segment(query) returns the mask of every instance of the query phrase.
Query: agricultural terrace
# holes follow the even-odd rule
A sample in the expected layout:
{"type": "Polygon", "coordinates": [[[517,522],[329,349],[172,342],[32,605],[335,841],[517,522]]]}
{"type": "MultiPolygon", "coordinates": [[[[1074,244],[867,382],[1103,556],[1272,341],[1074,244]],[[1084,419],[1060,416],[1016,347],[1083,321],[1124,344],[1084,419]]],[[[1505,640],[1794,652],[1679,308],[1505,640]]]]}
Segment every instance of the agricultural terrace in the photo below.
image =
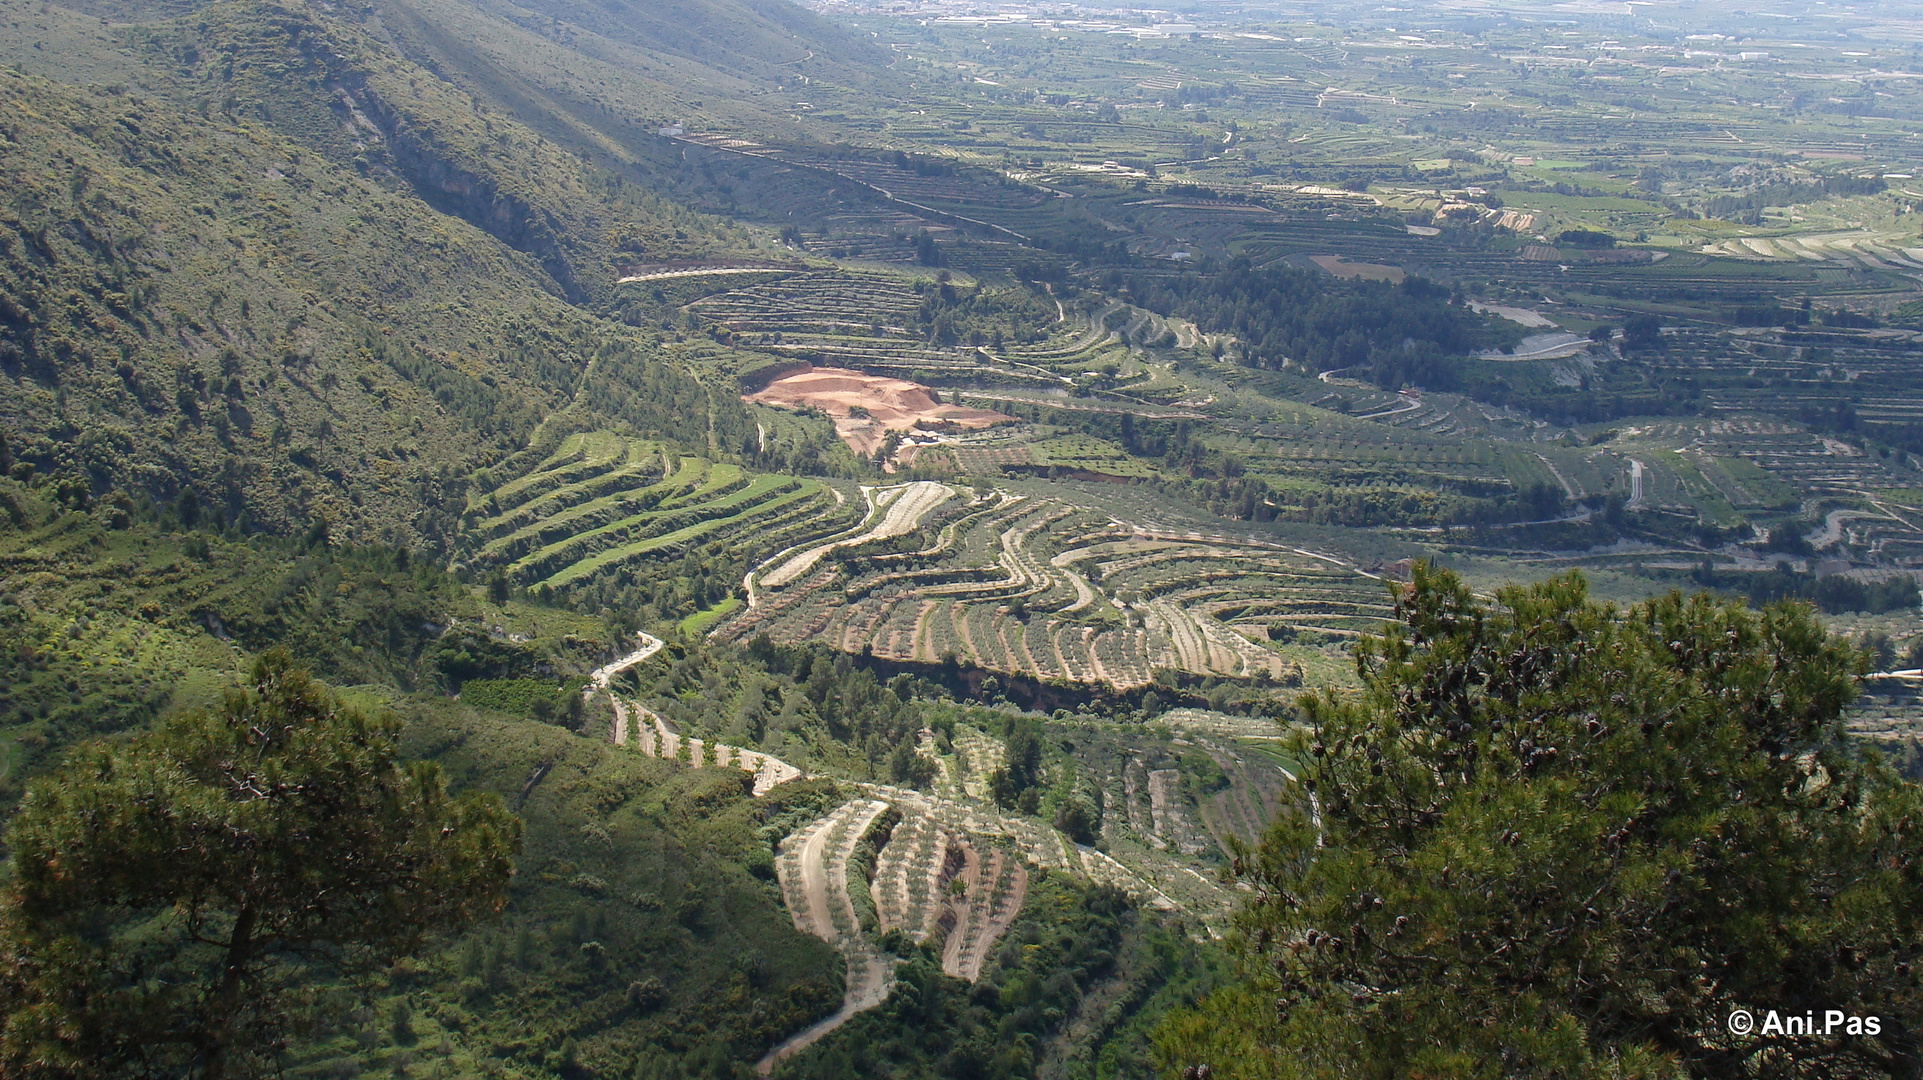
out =
{"type": "Polygon", "coordinates": [[[1049,373],[996,362],[994,351],[1013,344],[1044,340],[1046,329],[1061,319],[1061,309],[1025,288],[908,277],[877,270],[825,269],[791,275],[704,297],[685,305],[685,313],[716,328],[735,344],[777,357],[837,367],[891,371],[910,378],[938,377],[1053,385],[1057,380],[1049,373]]]}
{"type": "Polygon", "coordinates": [[[843,1005],[834,1014],[773,1047],[757,1066],[759,1074],[768,1075],[778,1061],[807,1047],[858,1012],[882,1004],[891,988],[893,962],[875,947],[861,925],[850,886],[849,861],[878,818],[889,809],[887,802],[855,799],[784,839],[777,850],[776,868],[783,898],[798,929],[821,938],[836,948],[846,961],[843,1005]]]}
{"type": "Polygon", "coordinates": [[[978,496],[927,481],[872,491],[863,523],[819,544],[775,555],[750,574],[750,603],[713,631],[725,639],[744,640],[765,633],[778,642],[826,640],[841,649],[899,661],[937,663],[950,656],[978,667],[1050,681],[1142,688],[1159,668],[1205,676],[1279,680],[1290,666],[1271,641],[1305,630],[1347,637],[1371,628],[1390,613],[1380,581],[1335,557],[1254,540],[1125,524],[1094,508],[999,489],[978,496]]]}
{"type": "Polygon", "coordinates": [[[498,488],[469,508],[478,519],[467,533],[471,566],[502,570],[513,582],[532,588],[565,588],[652,561],[678,558],[693,547],[718,545],[763,552],[832,527],[838,501],[818,480],[774,474],[754,474],[737,466],[679,454],[658,445],[601,432],[573,435],[529,474],[498,488]]]}
{"type": "MultiPolygon", "coordinates": [[[[1039,865],[1066,865],[1156,903],[1167,902],[1213,925],[1227,899],[1208,877],[1198,878],[1195,871],[1233,858],[1237,844],[1254,844],[1290,802],[1288,787],[1295,764],[1275,750],[1282,728],[1269,719],[1181,708],[1162,715],[1152,729],[1135,722],[1077,725],[1055,729],[1062,754],[1044,769],[1054,790],[1071,794],[1090,814],[1088,840],[1099,837],[1101,857],[1052,830],[1040,830],[991,810],[956,817],[944,807],[986,799],[970,782],[1002,765],[1003,743],[971,723],[957,722],[947,740],[924,740],[920,752],[938,765],[934,792],[923,801],[945,815],[949,832],[979,836],[988,833],[1009,837],[1039,865]]],[[[904,926],[925,915],[924,893],[911,875],[904,926]]]]}
{"type": "Polygon", "coordinates": [[[1029,820],[887,785],[862,785],[863,793],[782,840],[775,863],[783,897],[797,928],[834,944],[848,963],[844,1003],[834,1014],[776,1046],[760,1064],[764,1076],[781,1059],[811,1044],[858,1012],[882,1004],[892,988],[894,957],[882,951],[877,939],[892,932],[938,944],[944,973],[972,982],[1023,906],[1032,866],[1084,876],[1123,890],[1141,903],[1167,911],[1186,911],[1219,934],[1231,907],[1227,893],[1182,864],[1160,857],[1146,875],[1091,847],[1077,845],[1053,829],[1029,820]],[[1179,901],[1158,887],[1151,875],[1178,889],[1179,901]]]}
{"type": "MultiPolygon", "coordinates": [[[[828,941],[847,963],[844,1002],[834,1014],[783,1041],[762,1060],[763,1071],[822,1037],[855,1014],[887,1000],[894,961],[876,941],[893,930],[938,945],[944,973],[972,982],[1023,906],[1031,866],[1062,870],[1111,885],[1156,908],[1187,911],[1218,931],[1229,908],[1227,895],[1176,861],[1141,852],[1126,863],[1070,840],[1055,829],[970,803],[886,785],[864,784],[862,794],[787,836],[777,848],[776,869],[783,898],[797,929],[828,941]]],[[[656,714],[609,691],[616,716],[614,742],[692,767],[736,768],[753,775],[757,797],[802,773],[769,755],[683,736],[656,714]]],[[[1204,822],[1229,821],[1236,837],[1258,832],[1279,808],[1279,772],[1270,767],[1267,779],[1239,768],[1231,791],[1206,797],[1200,809],[1204,822]]],[[[1171,846],[1158,838],[1172,830],[1182,830],[1179,852],[1190,856],[1203,849],[1187,840],[1195,828],[1177,768],[1154,772],[1148,803],[1156,823],[1150,839],[1161,850],[1171,846]]]]}
{"type": "MultiPolygon", "coordinates": [[[[1278,730],[1267,720],[1189,709],[1168,713],[1154,732],[1135,724],[1101,723],[1064,728],[1043,755],[1042,782],[1094,808],[1094,818],[1070,835],[1035,815],[1010,813],[989,803],[984,782],[1008,757],[1004,742],[965,719],[921,733],[916,750],[935,764],[932,792],[879,783],[852,783],[852,796],[779,840],[774,866],[782,897],[796,928],[830,943],[846,961],[845,992],[839,1009],[774,1046],[760,1064],[762,1074],[890,996],[899,940],[933,945],[946,975],[974,982],[1023,908],[1033,870],[1048,869],[1111,885],[1148,907],[1188,914],[1211,935],[1225,931],[1233,897],[1203,872],[1256,839],[1285,807],[1285,765],[1269,745],[1278,730]]],[[[766,752],[701,740],[619,691],[620,675],[655,658],[664,643],[643,633],[636,651],[595,671],[588,693],[607,693],[614,713],[613,743],[688,767],[733,768],[751,776],[756,797],[805,774],[766,752]]],[[[807,575],[846,546],[910,536],[939,507],[964,498],[946,485],[924,482],[863,491],[870,514],[857,531],[782,553],[764,573],[775,589],[807,575]]],[[[998,713],[977,709],[972,719],[985,722],[998,713]]]]}

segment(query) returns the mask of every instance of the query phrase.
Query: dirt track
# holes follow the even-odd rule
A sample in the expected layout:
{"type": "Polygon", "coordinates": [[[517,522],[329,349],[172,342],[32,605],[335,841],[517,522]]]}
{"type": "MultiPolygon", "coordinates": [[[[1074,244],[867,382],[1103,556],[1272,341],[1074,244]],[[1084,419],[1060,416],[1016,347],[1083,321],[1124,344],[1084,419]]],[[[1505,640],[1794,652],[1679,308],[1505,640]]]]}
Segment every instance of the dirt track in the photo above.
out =
{"type": "Polygon", "coordinates": [[[639,649],[592,672],[590,686],[583,691],[583,698],[591,697],[596,691],[608,693],[615,715],[614,742],[618,744],[625,743],[628,736],[629,716],[620,699],[610,691],[610,683],[615,675],[649,658],[661,649],[664,643],[651,635],[637,631],[635,636],[642,642],[639,649]]]}
{"type": "Polygon", "coordinates": [[[825,555],[836,549],[902,535],[912,530],[929,511],[955,494],[954,489],[933,481],[918,481],[889,488],[864,488],[863,493],[875,509],[869,517],[876,519],[874,524],[858,534],[811,547],[795,554],[760,578],[758,585],[770,588],[780,587],[805,574],[825,555]]]}
{"type": "Polygon", "coordinates": [[[846,960],[844,1003],[835,1013],[774,1046],[757,1065],[758,1075],[768,1076],[779,1061],[807,1047],[859,1012],[885,1002],[891,987],[892,962],[874,949],[863,934],[847,890],[848,861],[861,837],[889,804],[878,800],[855,800],[783,843],[777,867],[785,898],[798,929],[819,937],[838,948],[846,960]]]}

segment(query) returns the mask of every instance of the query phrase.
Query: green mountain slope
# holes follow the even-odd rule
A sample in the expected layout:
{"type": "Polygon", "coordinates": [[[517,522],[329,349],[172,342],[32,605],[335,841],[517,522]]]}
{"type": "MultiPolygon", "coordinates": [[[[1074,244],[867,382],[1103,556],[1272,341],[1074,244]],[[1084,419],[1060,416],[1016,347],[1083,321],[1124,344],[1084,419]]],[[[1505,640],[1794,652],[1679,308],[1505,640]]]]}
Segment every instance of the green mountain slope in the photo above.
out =
{"type": "Polygon", "coordinates": [[[390,986],[418,1019],[406,1033],[381,1024],[372,1054],[351,1027],[310,1042],[297,1051],[307,1071],[335,1062],[342,1075],[370,1075],[381,1065],[404,1075],[410,1060],[462,1075],[505,1066],[508,1075],[629,1076],[639,1069],[662,1069],[666,1075],[732,1075],[733,1062],[756,1058],[768,1045],[832,1008],[839,995],[835,957],[824,943],[797,931],[778,900],[768,842],[838,799],[832,781],[792,783],[779,797],[754,801],[727,770],[684,770],[579,738],[555,727],[487,716],[450,704],[419,711],[407,734],[410,753],[438,760],[454,783],[499,793],[526,823],[526,838],[505,918],[471,933],[390,986]]]}
{"type": "Polygon", "coordinates": [[[842,28],[786,0],[675,0],[668,2],[549,0],[520,4],[458,0],[382,0],[363,9],[364,23],[405,55],[476,97],[493,103],[585,159],[655,188],[681,166],[681,146],[654,134],[664,124],[685,121],[695,130],[798,133],[826,140],[831,133],[796,107],[796,100],[858,93],[900,98],[909,92],[892,74],[893,56],[871,38],[842,28]]]}
{"type": "Polygon", "coordinates": [[[301,4],[217,3],[180,22],[152,30],[148,55],[182,64],[181,92],[204,107],[232,105],[358,173],[401,185],[441,213],[464,220],[535,260],[562,296],[574,301],[607,294],[613,267],[623,261],[715,254],[740,241],[719,222],[696,218],[586,163],[498,108],[408,61],[370,31],[301,4]]]}
{"type": "MultiPolygon", "coordinates": [[[[170,500],[191,485],[223,520],[290,533],[326,517],[342,535],[391,535],[436,545],[453,527],[466,474],[528,445],[544,417],[568,426],[571,405],[647,436],[709,429],[735,449],[753,429],[730,395],[712,395],[675,367],[660,366],[654,337],[602,319],[578,303],[610,289],[616,264],[724,253],[746,246],[740,233],[662,202],[598,169],[401,58],[372,36],[294,5],[240,4],[208,7],[177,24],[122,32],[139,62],[118,57],[129,80],[83,89],[9,71],[0,75],[0,173],[8,193],[0,212],[0,415],[16,457],[40,469],[170,500]]],[[[96,81],[114,71],[106,39],[80,21],[49,18],[49,38],[96,81]]]]}

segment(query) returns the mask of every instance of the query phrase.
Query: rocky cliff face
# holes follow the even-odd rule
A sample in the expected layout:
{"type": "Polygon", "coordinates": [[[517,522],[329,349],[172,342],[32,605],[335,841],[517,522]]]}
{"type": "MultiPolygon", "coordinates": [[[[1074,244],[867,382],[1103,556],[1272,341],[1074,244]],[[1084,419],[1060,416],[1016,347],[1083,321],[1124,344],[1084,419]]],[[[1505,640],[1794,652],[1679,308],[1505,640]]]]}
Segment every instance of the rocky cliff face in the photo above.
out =
{"type": "Polygon", "coordinates": [[[575,262],[585,254],[565,240],[566,226],[551,208],[534,206],[527,199],[503,190],[495,177],[461,163],[458,152],[442,144],[431,124],[419,122],[369,86],[363,73],[349,69],[338,73],[331,85],[345,121],[352,123],[365,116],[371,123],[394,173],[430,206],[480,228],[513,249],[532,257],[555,285],[558,295],[577,303],[588,299],[588,290],[582,286],[575,262]]]}

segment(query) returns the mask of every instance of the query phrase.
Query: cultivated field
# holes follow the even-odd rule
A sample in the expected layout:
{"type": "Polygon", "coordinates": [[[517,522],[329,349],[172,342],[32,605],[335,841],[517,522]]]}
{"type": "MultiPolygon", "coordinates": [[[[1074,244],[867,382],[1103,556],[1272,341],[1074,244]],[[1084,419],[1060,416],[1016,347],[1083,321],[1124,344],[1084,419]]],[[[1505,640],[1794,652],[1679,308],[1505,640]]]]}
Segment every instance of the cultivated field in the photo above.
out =
{"type": "Polygon", "coordinates": [[[501,568],[515,583],[560,589],[607,575],[623,574],[639,564],[678,557],[700,545],[764,551],[777,550],[782,540],[820,532],[835,521],[836,500],[820,480],[749,472],[735,465],[680,455],[647,442],[596,432],[570,437],[548,460],[528,474],[491,492],[474,508],[481,516],[468,536],[474,548],[468,558],[476,568],[501,568]]]}
{"type": "Polygon", "coordinates": [[[1387,598],[1376,581],[1340,558],[1251,539],[1128,525],[1087,506],[999,490],[977,496],[924,481],[871,491],[870,525],[844,537],[773,558],[751,573],[751,602],[712,632],[739,641],[764,633],[778,641],[826,640],[849,652],[869,651],[884,659],[934,663],[951,656],[974,665],[1049,681],[1141,687],[1157,669],[1242,678],[1280,679],[1288,665],[1268,641],[1283,632],[1304,629],[1345,636],[1368,629],[1388,614],[1387,598]]]}

